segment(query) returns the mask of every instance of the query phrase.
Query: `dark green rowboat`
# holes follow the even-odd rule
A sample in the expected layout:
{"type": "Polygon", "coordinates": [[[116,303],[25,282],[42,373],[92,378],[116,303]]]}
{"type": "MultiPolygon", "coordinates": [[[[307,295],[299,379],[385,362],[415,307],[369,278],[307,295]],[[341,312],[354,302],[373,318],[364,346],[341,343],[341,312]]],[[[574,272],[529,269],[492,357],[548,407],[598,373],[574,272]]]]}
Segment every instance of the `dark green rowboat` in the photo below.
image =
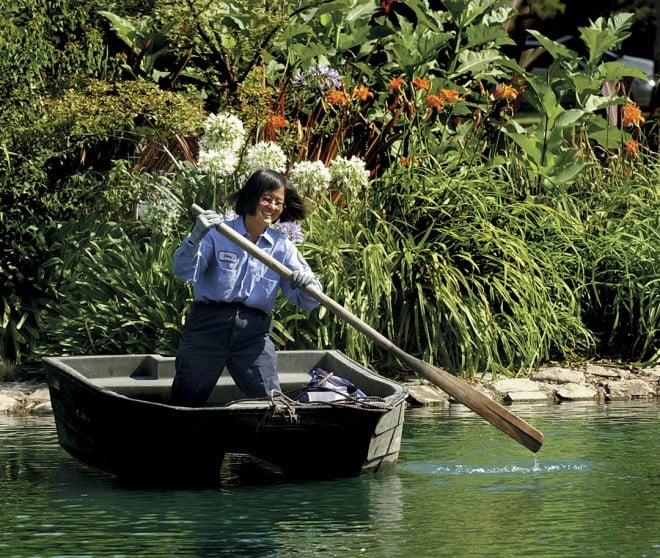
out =
{"type": "Polygon", "coordinates": [[[391,469],[397,462],[403,426],[406,394],[402,386],[359,365],[337,350],[322,351],[282,351],[277,354],[282,393],[263,399],[244,399],[227,372],[223,374],[207,404],[196,408],[169,405],[170,389],[174,373],[174,358],[157,355],[127,355],[46,357],[47,377],[59,442],[70,454],[85,464],[120,478],[161,483],[180,482],[185,479],[218,480],[225,453],[248,454],[277,466],[286,474],[317,478],[345,477],[391,469]],[[368,397],[360,398],[333,395],[334,401],[297,402],[310,380],[310,371],[320,368],[355,384],[368,397]]]}

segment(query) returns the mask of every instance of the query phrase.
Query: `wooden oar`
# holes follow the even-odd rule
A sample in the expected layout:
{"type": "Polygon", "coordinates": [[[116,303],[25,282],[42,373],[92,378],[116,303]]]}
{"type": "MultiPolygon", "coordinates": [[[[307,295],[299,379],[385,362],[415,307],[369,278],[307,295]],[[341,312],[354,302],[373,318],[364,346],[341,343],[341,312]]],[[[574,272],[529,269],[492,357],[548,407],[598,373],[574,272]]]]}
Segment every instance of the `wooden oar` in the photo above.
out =
{"type": "MultiPolygon", "coordinates": [[[[325,294],[311,286],[306,286],[305,292],[371,339],[381,347],[389,351],[415,371],[488,421],[496,427],[533,452],[538,452],[543,442],[543,434],[512,413],[503,406],[441,368],[429,364],[407,353],[325,294]]],[[[293,272],[285,266],[222,222],[217,228],[219,232],[284,278],[289,281],[293,272]]],[[[205,210],[193,203],[191,208],[197,215],[205,210]]]]}

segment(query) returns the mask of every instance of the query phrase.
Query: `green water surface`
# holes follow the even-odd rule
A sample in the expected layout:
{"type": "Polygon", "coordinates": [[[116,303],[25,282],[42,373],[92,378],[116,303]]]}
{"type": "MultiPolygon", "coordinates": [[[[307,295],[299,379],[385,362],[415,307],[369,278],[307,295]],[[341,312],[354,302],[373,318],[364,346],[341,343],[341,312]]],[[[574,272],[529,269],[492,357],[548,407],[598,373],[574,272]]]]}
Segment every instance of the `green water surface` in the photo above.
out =
{"type": "Polygon", "coordinates": [[[367,557],[651,557],[660,556],[660,406],[655,400],[634,402],[515,406],[511,410],[545,433],[545,444],[536,457],[460,404],[447,409],[427,408],[408,410],[399,464],[392,474],[319,482],[289,480],[247,459],[232,459],[223,468],[221,481],[216,487],[196,490],[164,490],[129,487],[79,464],[58,446],[53,417],[0,417],[0,557],[212,557],[362,556],[367,557]]]}

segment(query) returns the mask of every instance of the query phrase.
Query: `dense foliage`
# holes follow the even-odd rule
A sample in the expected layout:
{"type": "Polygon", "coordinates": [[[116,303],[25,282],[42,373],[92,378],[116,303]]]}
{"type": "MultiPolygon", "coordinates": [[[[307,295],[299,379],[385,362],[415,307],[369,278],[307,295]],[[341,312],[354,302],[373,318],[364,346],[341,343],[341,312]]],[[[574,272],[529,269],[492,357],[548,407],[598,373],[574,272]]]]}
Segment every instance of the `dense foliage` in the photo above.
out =
{"type": "MultiPolygon", "coordinates": [[[[189,286],[177,282],[169,271],[172,253],[191,226],[190,205],[221,206],[224,194],[239,185],[254,148],[273,142],[295,181],[314,172],[328,173],[328,187],[307,192],[315,210],[303,227],[302,251],[316,270],[327,293],[404,349],[459,373],[521,373],[553,359],[618,358],[637,363],[660,357],[658,272],[660,168],[650,140],[658,130],[622,92],[612,95],[603,86],[641,73],[601,59],[607,50],[619,48],[631,31],[630,13],[599,19],[580,29],[583,55],[536,32],[532,33],[554,60],[546,77],[527,72],[507,53],[513,42],[505,28],[515,14],[504,1],[384,2],[337,0],[280,3],[160,0],[152,3],[21,0],[32,11],[6,8],[1,40],[9,55],[0,61],[4,111],[0,117],[0,223],[0,323],[2,360],[31,362],[43,353],[174,352],[190,295],[189,286]],[[210,166],[209,115],[239,118],[246,133],[232,170],[210,166]],[[360,160],[370,181],[361,187],[326,170],[360,160]]],[[[274,338],[280,348],[338,347],[365,363],[387,359],[368,340],[322,308],[308,316],[281,302],[275,313],[274,338]]]]}

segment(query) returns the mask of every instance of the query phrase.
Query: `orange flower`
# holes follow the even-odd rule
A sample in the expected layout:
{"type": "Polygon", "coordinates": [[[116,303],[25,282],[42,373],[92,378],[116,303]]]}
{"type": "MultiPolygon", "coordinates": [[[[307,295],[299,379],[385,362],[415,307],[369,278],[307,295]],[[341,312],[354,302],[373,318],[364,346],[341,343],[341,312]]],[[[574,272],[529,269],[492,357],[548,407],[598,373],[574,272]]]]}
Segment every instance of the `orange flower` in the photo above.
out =
{"type": "Polygon", "coordinates": [[[428,107],[434,108],[437,110],[442,110],[444,107],[444,102],[439,96],[433,95],[428,95],[426,98],[426,103],[428,107]]]}
{"type": "Polygon", "coordinates": [[[399,77],[393,78],[390,80],[387,87],[388,91],[392,91],[401,88],[404,84],[405,86],[405,80],[400,75],[399,77]]]}
{"type": "Polygon", "coordinates": [[[622,114],[622,123],[623,127],[638,126],[645,121],[640,108],[636,103],[632,102],[623,106],[622,114]]]}
{"type": "Polygon", "coordinates": [[[269,114],[267,124],[274,130],[278,130],[284,128],[288,123],[286,119],[283,116],[274,114],[269,114]]]}
{"type": "Polygon", "coordinates": [[[419,90],[423,90],[430,91],[431,87],[431,83],[427,79],[419,77],[417,77],[413,79],[412,83],[415,88],[419,90]]]}
{"type": "Polygon", "coordinates": [[[326,98],[329,103],[333,105],[340,105],[344,104],[348,102],[348,98],[345,92],[340,90],[332,89],[326,98]]]}
{"type": "Polygon", "coordinates": [[[380,6],[383,10],[385,14],[389,14],[391,7],[391,6],[394,2],[394,0],[380,0],[380,6]]]}
{"type": "Polygon", "coordinates": [[[496,101],[502,100],[508,102],[515,101],[518,96],[518,91],[513,87],[509,85],[505,84],[498,84],[494,91],[493,95],[496,101]]]}
{"type": "Polygon", "coordinates": [[[453,100],[458,99],[458,91],[457,91],[453,89],[446,89],[442,88],[439,93],[440,98],[444,101],[448,102],[452,102],[453,100]]]}
{"type": "Polygon", "coordinates": [[[400,164],[405,167],[419,164],[421,160],[417,157],[413,157],[403,156],[400,159],[400,164]]]}
{"type": "Polygon", "coordinates": [[[636,155],[639,150],[640,146],[639,142],[635,140],[630,140],[625,144],[624,149],[626,155],[631,156],[631,157],[636,155]]]}
{"type": "Polygon", "coordinates": [[[366,85],[360,85],[354,89],[354,95],[364,102],[369,98],[373,98],[373,94],[366,85]]]}

